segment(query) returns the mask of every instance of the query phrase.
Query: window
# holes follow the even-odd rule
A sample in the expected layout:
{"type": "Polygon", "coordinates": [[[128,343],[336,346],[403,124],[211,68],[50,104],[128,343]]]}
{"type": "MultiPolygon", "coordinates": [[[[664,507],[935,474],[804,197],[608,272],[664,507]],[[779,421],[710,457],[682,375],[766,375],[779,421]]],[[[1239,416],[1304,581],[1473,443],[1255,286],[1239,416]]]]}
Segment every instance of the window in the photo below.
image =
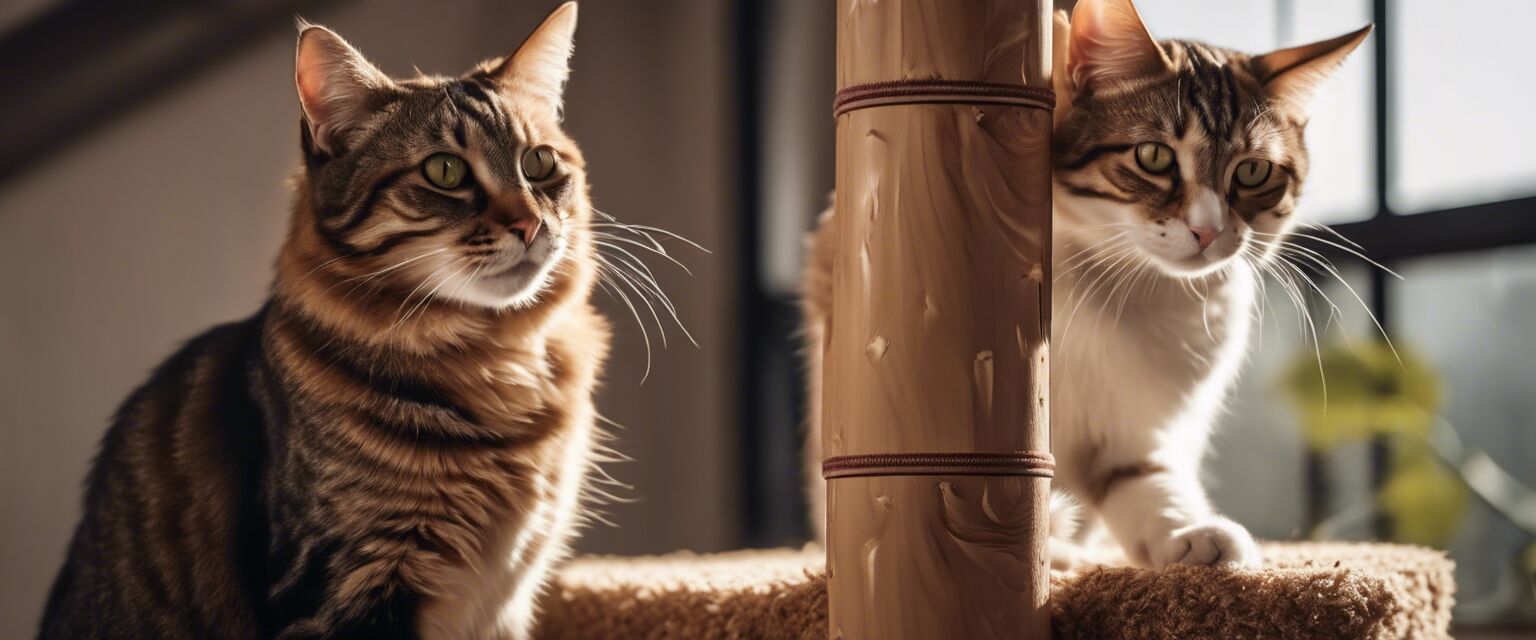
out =
{"type": "MultiPolygon", "coordinates": [[[[1455,429],[1463,443],[1486,452],[1492,461],[1526,486],[1536,486],[1536,431],[1531,422],[1536,413],[1532,362],[1536,362],[1536,343],[1529,330],[1536,322],[1536,244],[1503,249],[1403,261],[1404,281],[1398,284],[1389,306],[1398,339],[1415,347],[1438,370],[1444,397],[1440,413],[1455,429]]],[[[1496,615],[1501,583],[1512,579],[1509,563],[1531,544],[1530,537],[1480,501],[1470,502],[1451,552],[1458,564],[1458,601],[1473,603],[1473,612],[1460,611],[1464,619],[1496,615]]]]}
{"type": "Polygon", "coordinates": [[[1536,102],[1536,84],[1529,81],[1529,25],[1536,22],[1536,4],[1522,0],[1495,0],[1455,7],[1427,0],[1394,1],[1393,34],[1389,55],[1392,156],[1397,161],[1390,171],[1389,203],[1394,212],[1412,214],[1444,208],[1536,195],[1536,126],[1532,126],[1530,105],[1536,102]]]}

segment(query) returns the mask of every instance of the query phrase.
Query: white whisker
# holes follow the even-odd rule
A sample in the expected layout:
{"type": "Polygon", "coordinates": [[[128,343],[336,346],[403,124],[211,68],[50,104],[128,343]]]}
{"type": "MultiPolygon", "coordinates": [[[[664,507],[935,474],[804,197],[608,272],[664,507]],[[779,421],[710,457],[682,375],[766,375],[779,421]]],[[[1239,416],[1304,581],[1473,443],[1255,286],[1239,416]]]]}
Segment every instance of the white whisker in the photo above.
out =
{"type": "Polygon", "coordinates": [[[385,274],[430,256],[447,251],[446,247],[423,253],[370,273],[342,280],[333,284],[324,291],[327,292],[336,287],[357,280],[361,280],[342,296],[344,300],[350,297],[356,290],[369,282],[385,274]]]}
{"type": "Polygon", "coordinates": [[[606,232],[592,231],[594,237],[603,241],[626,243],[644,249],[662,257],[671,262],[689,275],[693,275],[692,271],[684,264],[666,252],[664,248],[658,245],[654,246],[631,239],[620,237],[606,232]]]}
{"type": "MultiPolygon", "coordinates": [[[[428,285],[442,273],[455,265],[455,261],[451,261],[436,269],[413,288],[405,297],[402,301],[396,312],[398,314],[403,314],[408,305],[410,305],[412,297],[420,290],[428,285]]],[[[399,319],[389,327],[390,332],[399,326],[406,315],[401,315],[399,319]]]]}
{"type": "Polygon", "coordinates": [[[409,311],[397,321],[395,326],[403,325],[408,319],[430,302],[432,298],[439,290],[456,276],[461,273],[469,267],[469,265],[462,265],[444,277],[409,311]]]}
{"type": "Polygon", "coordinates": [[[627,282],[639,295],[640,300],[648,310],[656,324],[664,348],[668,348],[668,340],[665,328],[651,301],[650,297],[641,292],[641,287],[632,281],[632,277],[628,275],[621,269],[616,268],[599,254],[598,261],[605,267],[609,269],[612,274],[627,282]]]}
{"type": "Polygon", "coordinates": [[[642,322],[637,310],[626,293],[622,290],[621,286],[611,281],[606,274],[600,274],[597,281],[600,286],[611,295],[620,300],[631,312],[642,335],[646,354],[646,364],[641,380],[642,385],[646,380],[651,370],[652,356],[649,333],[642,322]]]}
{"type": "Polygon", "coordinates": [[[647,225],[616,222],[612,223],[593,223],[588,226],[596,228],[618,228],[636,233],[640,235],[648,235],[648,233],[656,233],[685,243],[692,247],[705,253],[713,253],[701,245],[683,236],[667,230],[647,225]]]}

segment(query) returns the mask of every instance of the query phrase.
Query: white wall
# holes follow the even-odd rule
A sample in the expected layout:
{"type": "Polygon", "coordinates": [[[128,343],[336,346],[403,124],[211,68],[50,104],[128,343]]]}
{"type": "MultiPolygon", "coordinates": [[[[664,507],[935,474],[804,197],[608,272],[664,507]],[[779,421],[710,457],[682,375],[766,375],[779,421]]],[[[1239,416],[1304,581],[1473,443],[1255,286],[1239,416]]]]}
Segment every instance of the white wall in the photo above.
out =
{"type": "MultiPolygon", "coordinates": [[[[284,31],[60,151],[0,187],[0,574],[0,638],[30,637],[77,513],[81,480],[111,411],[180,342],[215,323],[247,316],[261,303],[288,215],[286,180],[297,159],[297,112],[291,81],[292,34],[284,31]]],[[[617,446],[638,461],[612,468],[641,502],[610,509],[621,529],[597,528],[582,543],[589,550],[630,553],[678,548],[717,549],[733,544],[734,477],[724,463],[734,455],[734,321],[730,316],[733,237],[728,54],[722,3],[588,1],[583,4],[566,122],[587,153],[598,206],[625,219],[674,229],[717,250],[713,256],[689,255],[696,276],[663,278],[701,346],[658,351],[649,382],[639,385],[644,353],[629,313],[605,302],[620,331],[600,409],[628,427],[617,446]]],[[[429,72],[457,73],[475,60],[509,52],[553,3],[481,0],[423,3],[392,1],[347,3],[328,13],[309,17],[338,29],[387,71],[406,75],[414,64],[429,72]]]]}

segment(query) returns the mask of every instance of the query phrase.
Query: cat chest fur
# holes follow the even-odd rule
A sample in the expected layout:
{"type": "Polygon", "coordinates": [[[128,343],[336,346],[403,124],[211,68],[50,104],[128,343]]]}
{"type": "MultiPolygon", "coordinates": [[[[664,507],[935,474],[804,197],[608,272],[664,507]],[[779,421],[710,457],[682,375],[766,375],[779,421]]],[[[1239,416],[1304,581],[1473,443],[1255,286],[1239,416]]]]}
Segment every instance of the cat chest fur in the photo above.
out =
{"type": "Polygon", "coordinates": [[[416,386],[435,390],[402,394],[394,381],[359,377],[376,363],[351,362],[289,339],[279,330],[269,344],[275,354],[308,383],[298,408],[309,414],[289,451],[293,469],[301,469],[314,506],[307,519],[345,540],[350,562],[332,578],[338,595],[394,587],[417,594],[416,626],[427,637],[501,637],[500,629],[526,629],[525,616],[546,567],[565,552],[591,447],[593,416],[589,397],[595,365],[582,362],[562,339],[535,346],[437,358],[412,369],[416,386]]]}
{"type": "Polygon", "coordinates": [[[1082,282],[1094,279],[1091,273],[1057,283],[1053,304],[1059,320],[1053,328],[1052,443],[1059,462],[1060,484],[1079,493],[1093,474],[1135,457],[1132,452],[1152,450],[1185,436],[1201,438],[1239,366],[1246,346],[1254,300],[1249,271],[1238,265],[1220,281],[1199,284],[1194,291],[1174,283],[1125,294],[1126,300],[1083,292],[1082,282]]]}

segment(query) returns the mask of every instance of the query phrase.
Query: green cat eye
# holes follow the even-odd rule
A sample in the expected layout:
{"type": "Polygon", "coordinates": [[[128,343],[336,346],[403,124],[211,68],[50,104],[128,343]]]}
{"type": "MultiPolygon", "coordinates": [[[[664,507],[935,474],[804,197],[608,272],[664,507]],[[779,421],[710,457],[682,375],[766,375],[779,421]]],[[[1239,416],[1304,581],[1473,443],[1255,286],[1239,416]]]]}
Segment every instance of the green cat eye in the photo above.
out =
{"type": "Polygon", "coordinates": [[[455,189],[463,184],[468,172],[465,160],[457,156],[447,153],[437,153],[427,158],[422,165],[422,172],[425,178],[435,186],[444,189],[455,189]]]}
{"type": "Polygon", "coordinates": [[[1269,179],[1272,169],[1272,164],[1269,160],[1255,159],[1248,159],[1238,164],[1234,173],[1234,180],[1241,186],[1251,188],[1261,186],[1269,179]]]}
{"type": "Polygon", "coordinates": [[[536,146],[525,151],[521,158],[521,168],[526,178],[532,182],[538,182],[549,178],[554,174],[557,162],[555,152],[549,146],[536,146]]]}
{"type": "Polygon", "coordinates": [[[1154,142],[1145,142],[1137,145],[1135,149],[1136,162],[1143,170],[1153,174],[1161,174],[1166,172],[1173,166],[1174,158],[1173,150],[1165,144],[1154,142]]]}

